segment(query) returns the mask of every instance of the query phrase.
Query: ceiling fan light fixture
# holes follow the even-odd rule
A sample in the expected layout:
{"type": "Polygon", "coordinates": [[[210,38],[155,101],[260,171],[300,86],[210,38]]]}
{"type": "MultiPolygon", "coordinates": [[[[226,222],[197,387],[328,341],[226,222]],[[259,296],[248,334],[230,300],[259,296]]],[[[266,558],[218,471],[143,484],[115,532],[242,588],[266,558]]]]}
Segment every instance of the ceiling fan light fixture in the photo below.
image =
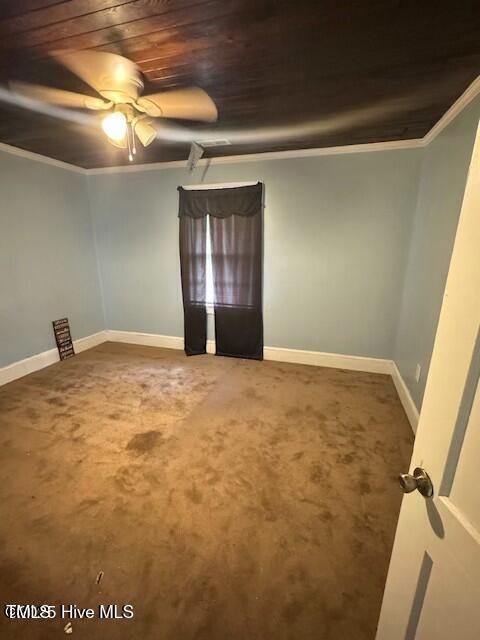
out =
{"type": "Polygon", "coordinates": [[[109,138],[117,142],[123,140],[127,132],[127,118],[122,112],[116,111],[106,116],[102,121],[102,129],[109,138]]]}
{"type": "Polygon", "coordinates": [[[101,122],[101,126],[110,144],[118,148],[127,150],[130,162],[136,157],[138,140],[144,147],[151,145],[157,138],[159,132],[152,119],[157,118],[167,118],[205,122],[215,122],[218,117],[217,107],[210,96],[202,89],[198,87],[178,88],[143,96],[144,83],[138,66],[130,60],[114,53],[92,50],[81,50],[77,51],[52,51],[51,56],[99,94],[101,98],[65,90],[16,81],[13,87],[14,92],[38,102],[77,109],[89,109],[106,112],[101,122]]]}
{"type": "Polygon", "coordinates": [[[155,128],[152,125],[150,120],[146,119],[137,119],[134,124],[133,129],[135,134],[139,139],[144,147],[146,147],[152,143],[155,140],[157,132],[155,128]]]}

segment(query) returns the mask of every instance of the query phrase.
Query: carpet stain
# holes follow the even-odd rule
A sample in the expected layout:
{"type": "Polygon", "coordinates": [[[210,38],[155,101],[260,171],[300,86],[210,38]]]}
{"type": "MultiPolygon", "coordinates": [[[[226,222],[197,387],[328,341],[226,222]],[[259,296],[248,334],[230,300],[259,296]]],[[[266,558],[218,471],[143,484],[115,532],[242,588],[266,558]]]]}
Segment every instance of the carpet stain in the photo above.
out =
{"type": "Polygon", "coordinates": [[[185,492],[186,497],[193,503],[197,505],[199,505],[202,501],[202,495],[200,491],[198,490],[196,486],[193,486],[193,487],[186,489],[185,492]]]}
{"type": "Polygon", "coordinates": [[[149,453],[162,442],[162,434],[158,431],[153,430],[147,432],[141,433],[134,436],[128,443],[126,448],[136,454],[140,455],[149,453]]]}
{"type": "Polygon", "coordinates": [[[282,614],[284,619],[288,625],[292,625],[299,617],[303,611],[304,607],[303,603],[299,602],[300,601],[293,600],[283,607],[282,614]]]}

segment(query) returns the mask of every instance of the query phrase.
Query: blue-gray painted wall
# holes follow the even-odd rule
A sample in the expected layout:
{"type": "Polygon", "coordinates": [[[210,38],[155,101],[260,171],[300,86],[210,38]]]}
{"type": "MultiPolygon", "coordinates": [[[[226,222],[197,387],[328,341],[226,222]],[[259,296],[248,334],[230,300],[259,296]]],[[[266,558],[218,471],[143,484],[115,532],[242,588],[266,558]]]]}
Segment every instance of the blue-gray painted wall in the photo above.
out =
{"type": "Polygon", "coordinates": [[[98,271],[93,240],[93,233],[85,175],[0,151],[0,367],[55,347],[51,321],[64,316],[69,316],[73,337],[78,338],[92,334],[105,328],[100,294],[98,271]]]}
{"type": "MultiPolygon", "coordinates": [[[[265,223],[264,311],[265,345],[386,358],[392,357],[406,259],[416,201],[421,152],[415,149],[383,152],[333,155],[323,157],[211,165],[205,177],[206,183],[260,180],[265,183],[265,223]]],[[[107,175],[92,175],[88,177],[99,256],[108,328],[179,336],[183,335],[183,325],[178,248],[178,185],[201,182],[202,167],[191,177],[185,169],[166,169],[107,175]]]]}
{"type": "Polygon", "coordinates": [[[476,98],[424,151],[418,197],[407,263],[397,335],[393,356],[417,406],[421,407],[446,280],[475,136],[480,116],[480,98],[476,98]],[[417,363],[421,365],[421,375],[418,384],[415,379],[415,370],[417,363]]]}

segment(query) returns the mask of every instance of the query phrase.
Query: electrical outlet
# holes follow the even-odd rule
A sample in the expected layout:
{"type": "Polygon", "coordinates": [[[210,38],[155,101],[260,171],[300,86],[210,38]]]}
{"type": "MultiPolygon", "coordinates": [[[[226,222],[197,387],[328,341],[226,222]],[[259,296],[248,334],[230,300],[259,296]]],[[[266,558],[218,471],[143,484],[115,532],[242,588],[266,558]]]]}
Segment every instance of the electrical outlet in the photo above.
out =
{"type": "Polygon", "coordinates": [[[421,372],[421,365],[417,363],[415,371],[415,379],[418,384],[420,378],[421,372]]]}

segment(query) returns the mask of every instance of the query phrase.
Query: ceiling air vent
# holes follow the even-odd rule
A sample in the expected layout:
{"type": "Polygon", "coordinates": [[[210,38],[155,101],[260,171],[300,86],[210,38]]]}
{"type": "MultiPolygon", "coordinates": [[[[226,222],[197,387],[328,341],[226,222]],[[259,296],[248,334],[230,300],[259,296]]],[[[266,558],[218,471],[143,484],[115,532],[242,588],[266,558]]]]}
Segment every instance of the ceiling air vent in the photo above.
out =
{"type": "Polygon", "coordinates": [[[231,145],[231,143],[228,139],[224,139],[218,138],[220,139],[212,139],[197,141],[197,144],[204,148],[225,146],[230,145],[231,145]]]}

